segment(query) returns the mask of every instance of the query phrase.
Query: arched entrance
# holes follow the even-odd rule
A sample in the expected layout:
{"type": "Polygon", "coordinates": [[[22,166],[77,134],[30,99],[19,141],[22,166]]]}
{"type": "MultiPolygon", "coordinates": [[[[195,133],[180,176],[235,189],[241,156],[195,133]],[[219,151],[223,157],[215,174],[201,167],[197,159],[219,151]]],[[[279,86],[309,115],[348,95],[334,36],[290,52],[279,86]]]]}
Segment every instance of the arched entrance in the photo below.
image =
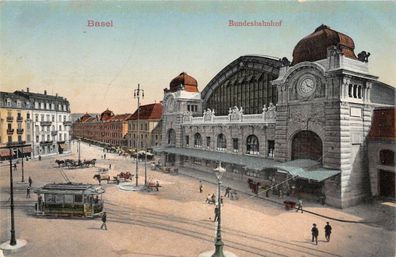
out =
{"type": "Polygon", "coordinates": [[[317,161],[322,162],[322,156],[323,152],[322,147],[322,141],[318,135],[311,131],[305,130],[306,131],[301,131],[296,134],[293,138],[292,143],[292,160],[299,159],[309,159],[317,161]]]}

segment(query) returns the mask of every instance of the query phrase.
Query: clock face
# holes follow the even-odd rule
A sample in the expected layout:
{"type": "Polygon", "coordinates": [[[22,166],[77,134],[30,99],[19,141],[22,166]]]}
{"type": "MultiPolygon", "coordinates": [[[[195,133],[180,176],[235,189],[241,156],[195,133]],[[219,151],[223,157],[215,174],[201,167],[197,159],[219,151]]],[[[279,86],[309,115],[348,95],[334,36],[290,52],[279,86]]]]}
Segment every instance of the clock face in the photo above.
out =
{"type": "Polygon", "coordinates": [[[297,91],[299,95],[303,97],[307,97],[311,96],[314,92],[316,88],[316,83],[313,77],[308,77],[301,79],[297,86],[297,91]]]}

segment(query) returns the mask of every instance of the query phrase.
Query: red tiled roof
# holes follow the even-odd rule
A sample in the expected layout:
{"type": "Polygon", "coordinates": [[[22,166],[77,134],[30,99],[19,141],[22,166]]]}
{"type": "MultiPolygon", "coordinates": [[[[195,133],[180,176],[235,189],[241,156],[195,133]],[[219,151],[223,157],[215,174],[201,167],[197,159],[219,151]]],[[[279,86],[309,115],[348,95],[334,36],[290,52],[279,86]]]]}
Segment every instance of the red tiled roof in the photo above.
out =
{"type": "Polygon", "coordinates": [[[85,122],[86,121],[90,118],[92,118],[92,116],[91,116],[87,113],[85,114],[84,115],[80,117],[79,121],[81,122],[85,122]]]}
{"type": "Polygon", "coordinates": [[[114,116],[114,113],[108,109],[104,111],[100,116],[100,120],[102,121],[106,121],[110,119],[114,116]]]}
{"type": "MultiPolygon", "coordinates": [[[[162,114],[163,110],[163,105],[160,103],[153,103],[155,104],[141,105],[140,108],[139,119],[145,120],[143,119],[152,120],[161,119],[162,114]]],[[[137,120],[137,110],[127,119],[130,120],[137,120]]]]}
{"type": "Polygon", "coordinates": [[[112,118],[106,121],[123,121],[128,119],[132,114],[118,114],[120,115],[115,115],[111,117],[112,118]]]}
{"type": "Polygon", "coordinates": [[[373,138],[391,138],[396,139],[396,121],[395,117],[396,113],[396,108],[394,107],[392,108],[387,108],[375,109],[373,114],[372,123],[369,133],[368,137],[372,139],[373,138]]]}

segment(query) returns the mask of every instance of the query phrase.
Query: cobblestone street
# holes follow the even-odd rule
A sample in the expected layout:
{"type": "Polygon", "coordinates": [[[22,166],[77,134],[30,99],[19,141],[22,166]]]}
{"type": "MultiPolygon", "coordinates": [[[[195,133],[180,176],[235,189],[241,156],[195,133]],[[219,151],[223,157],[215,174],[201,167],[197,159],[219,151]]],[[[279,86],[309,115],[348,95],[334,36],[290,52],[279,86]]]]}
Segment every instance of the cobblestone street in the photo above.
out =
{"type": "MultiPolygon", "coordinates": [[[[189,170],[181,170],[177,176],[151,170],[147,165],[148,181],[158,181],[161,185],[159,192],[136,192],[122,191],[113,183],[102,183],[106,191],[103,196],[108,219],[108,231],[100,230],[101,219],[61,218],[38,217],[33,215],[34,204],[37,198],[34,192],[29,200],[25,198],[27,184],[20,183],[21,177],[21,165],[14,174],[16,234],[17,239],[25,239],[28,243],[25,247],[13,252],[4,252],[5,256],[24,256],[51,257],[56,256],[75,257],[104,256],[143,257],[147,256],[158,257],[192,257],[214,248],[215,226],[213,221],[214,206],[205,203],[206,196],[216,192],[215,175],[189,170]],[[203,181],[203,193],[199,193],[199,180],[203,181]]],[[[271,256],[360,257],[364,256],[383,257],[395,256],[394,212],[395,206],[391,204],[372,203],[379,208],[368,207],[364,205],[343,210],[312,203],[305,204],[306,210],[313,212],[297,213],[293,211],[286,211],[277,198],[270,197],[271,201],[260,199],[249,194],[247,183],[224,178],[223,185],[237,189],[240,197],[238,201],[225,198],[222,210],[222,221],[224,249],[234,253],[241,257],[260,256],[271,256]],[[311,228],[313,222],[319,225],[319,243],[315,246],[311,241],[311,228]],[[323,226],[329,221],[333,228],[331,241],[326,243],[323,226]],[[332,218],[357,222],[370,222],[366,224],[330,220],[315,214],[328,216],[332,218]]],[[[106,160],[101,159],[102,148],[81,144],[81,159],[98,159],[96,168],[74,169],[63,169],[69,179],[76,183],[98,183],[92,178],[98,167],[108,168],[111,163],[110,175],[114,176],[121,171],[135,173],[135,163],[131,159],[108,153],[106,160]]],[[[49,157],[25,162],[25,181],[30,176],[33,181],[33,189],[53,182],[65,182],[54,159],[77,158],[75,142],[70,155],[49,157]]],[[[1,190],[1,231],[0,236],[1,242],[8,240],[10,235],[9,190],[9,169],[6,161],[1,166],[0,182],[1,190]]],[[[144,184],[144,165],[140,164],[139,183],[144,184]]]]}

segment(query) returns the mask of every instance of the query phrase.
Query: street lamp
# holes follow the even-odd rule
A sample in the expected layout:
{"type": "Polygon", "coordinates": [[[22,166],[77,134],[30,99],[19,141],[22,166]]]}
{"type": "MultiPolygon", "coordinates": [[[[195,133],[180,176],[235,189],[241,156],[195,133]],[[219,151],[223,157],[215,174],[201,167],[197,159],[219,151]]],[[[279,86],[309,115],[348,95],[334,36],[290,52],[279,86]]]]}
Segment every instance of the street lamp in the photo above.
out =
{"type": "Polygon", "coordinates": [[[136,182],[136,186],[138,186],[138,156],[138,150],[137,150],[139,146],[140,140],[139,120],[140,112],[140,97],[144,98],[144,90],[140,89],[140,84],[138,84],[138,88],[134,90],[134,98],[138,100],[137,105],[137,139],[136,158],[136,169],[135,174],[136,182]]]}
{"type": "Polygon", "coordinates": [[[80,146],[81,140],[79,137],[78,142],[78,164],[82,163],[81,162],[81,150],[80,146]]]}
{"type": "Polygon", "coordinates": [[[221,162],[220,161],[218,167],[214,169],[214,171],[218,180],[217,200],[218,214],[218,219],[216,236],[215,241],[215,251],[212,256],[213,257],[225,257],[223,250],[224,244],[222,240],[221,233],[221,198],[220,194],[221,178],[225,172],[225,169],[221,166],[221,162]]]}

